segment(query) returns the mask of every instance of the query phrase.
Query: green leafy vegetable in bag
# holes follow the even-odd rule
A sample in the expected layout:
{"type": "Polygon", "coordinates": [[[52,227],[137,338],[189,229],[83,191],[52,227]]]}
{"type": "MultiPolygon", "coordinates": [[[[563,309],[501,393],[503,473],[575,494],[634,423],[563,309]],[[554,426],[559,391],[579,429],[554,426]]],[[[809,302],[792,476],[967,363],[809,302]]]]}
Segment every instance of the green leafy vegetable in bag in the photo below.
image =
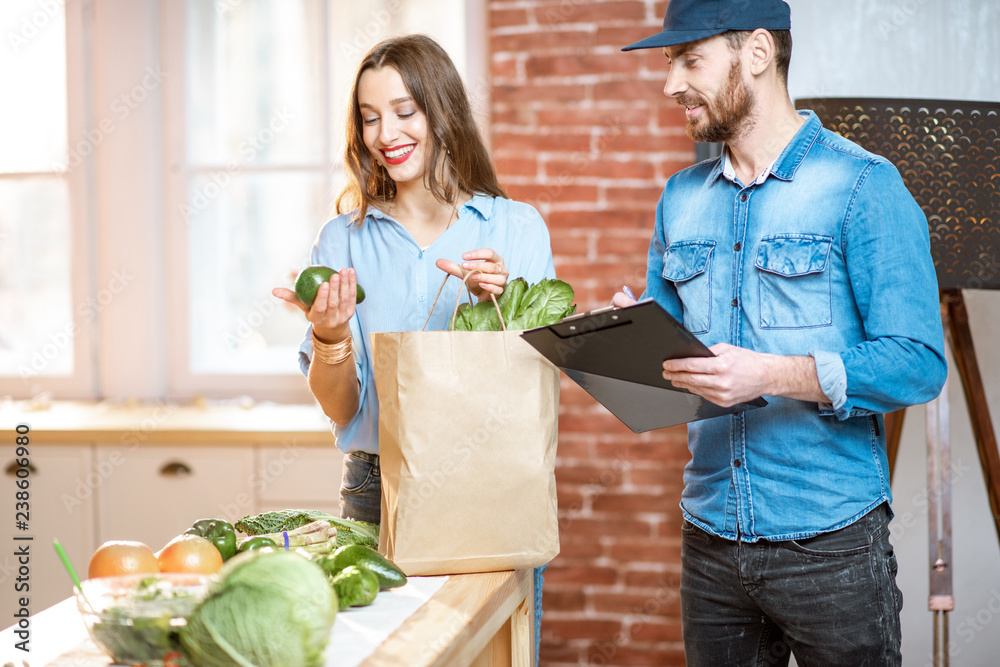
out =
{"type": "Polygon", "coordinates": [[[571,286],[564,281],[556,279],[544,279],[530,287],[519,302],[518,307],[508,325],[508,329],[528,329],[553,324],[575,312],[575,307],[572,303],[574,296],[574,292],[571,286]]]}
{"type": "Polygon", "coordinates": [[[500,331],[502,327],[496,309],[500,309],[508,330],[524,330],[554,324],[575,312],[576,306],[572,302],[575,295],[573,288],[566,282],[558,279],[544,279],[530,286],[522,277],[508,283],[494,307],[492,300],[480,302],[473,306],[462,304],[457,311],[452,329],[458,331],[500,331]]]}
{"type": "Polygon", "coordinates": [[[498,331],[502,329],[499,318],[492,300],[478,302],[474,307],[467,303],[462,303],[458,308],[454,330],[479,331],[498,331]]]}
{"type": "Polygon", "coordinates": [[[505,322],[508,322],[514,319],[514,315],[518,312],[521,303],[525,294],[529,288],[527,281],[524,278],[520,277],[512,281],[508,282],[503,292],[497,300],[505,322]]]}

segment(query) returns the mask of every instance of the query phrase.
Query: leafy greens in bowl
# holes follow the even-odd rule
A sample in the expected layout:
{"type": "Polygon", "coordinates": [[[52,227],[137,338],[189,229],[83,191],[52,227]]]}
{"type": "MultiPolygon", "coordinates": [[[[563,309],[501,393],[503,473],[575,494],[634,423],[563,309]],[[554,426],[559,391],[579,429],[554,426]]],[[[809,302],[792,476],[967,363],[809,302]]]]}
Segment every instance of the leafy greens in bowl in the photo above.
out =
{"type": "Polygon", "coordinates": [[[160,573],[113,576],[88,579],[82,582],[83,594],[76,592],[77,606],[93,641],[118,664],[155,666],[164,664],[187,665],[179,653],[178,632],[207,590],[208,576],[200,574],[160,573]]]}

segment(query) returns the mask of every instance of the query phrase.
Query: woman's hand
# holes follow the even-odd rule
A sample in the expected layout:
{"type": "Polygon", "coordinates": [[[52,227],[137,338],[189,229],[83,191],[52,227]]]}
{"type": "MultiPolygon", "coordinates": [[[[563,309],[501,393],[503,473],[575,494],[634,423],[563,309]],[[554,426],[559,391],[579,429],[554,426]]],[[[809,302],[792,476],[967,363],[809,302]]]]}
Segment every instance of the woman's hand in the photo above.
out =
{"type": "Polygon", "coordinates": [[[474,295],[481,300],[487,299],[491,293],[495,296],[502,294],[506,285],[509,273],[505,267],[503,259],[493,249],[485,248],[464,253],[462,257],[464,263],[460,264],[444,259],[438,259],[435,266],[460,279],[464,279],[465,275],[471,271],[480,271],[469,278],[466,284],[474,295]]]}
{"type": "Polygon", "coordinates": [[[284,288],[276,288],[271,292],[274,296],[294,305],[304,312],[308,320],[313,326],[313,333],[322,342],[337,343],[350,336],[349,322],[355,313],[357,296],[357,284],[356,271],[352,268],[346,268],[331,276],[329,280],[319,286],[316,297],[311,307],[307,306],[295,295],[294,291],[284,288]]]}

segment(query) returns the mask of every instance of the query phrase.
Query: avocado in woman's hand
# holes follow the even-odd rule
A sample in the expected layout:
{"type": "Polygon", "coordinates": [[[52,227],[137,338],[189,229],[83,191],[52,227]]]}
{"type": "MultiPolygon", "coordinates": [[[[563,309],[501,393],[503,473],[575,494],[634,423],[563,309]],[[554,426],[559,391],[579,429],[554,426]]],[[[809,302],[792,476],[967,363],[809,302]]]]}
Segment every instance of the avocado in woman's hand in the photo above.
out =
{"type": "MultiPolygon", "coordinates": [[[[311,306],[315,299],[319,286],[328,280],[336,271],[325,266],[310,266],[303,270],[299,275],[296,281],[294,290],[297,297],[307,306],[311,306]]],[[[358,283],[356,303],[360,304],[365,298],[365,290],[358,283]]]]}

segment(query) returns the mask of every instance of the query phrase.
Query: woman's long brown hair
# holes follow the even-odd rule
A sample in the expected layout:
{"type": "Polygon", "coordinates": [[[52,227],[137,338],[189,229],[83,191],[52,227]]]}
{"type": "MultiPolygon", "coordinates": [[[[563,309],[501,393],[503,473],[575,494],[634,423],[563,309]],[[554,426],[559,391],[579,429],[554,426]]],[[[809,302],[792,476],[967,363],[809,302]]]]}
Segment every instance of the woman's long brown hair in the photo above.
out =
{"type": "Polygon", "coordinates": [[[358,100],[358,84],[363,73],[369,69],[393,68],[398,71],[409,93],[426,117],[432,146],[430,166],[425,177],[426,186],[440,202],[455,203],[461,192],[488,194],[492,196],[507,197],[497,178],[494,166],[475,122],[465,88],[451,59],[440,45],[425,35],[411,35],[385,40],[374,47],[360,64],[353,85],[347,123],[345,162],[348,182],[336,201],[337,213],[344,213],[358,209],[357,224],[364,220],[370,206],[390,201],[396,196],[396,186],[386,171],[373,157],[363,140],[363,123],[358,100]]]}

